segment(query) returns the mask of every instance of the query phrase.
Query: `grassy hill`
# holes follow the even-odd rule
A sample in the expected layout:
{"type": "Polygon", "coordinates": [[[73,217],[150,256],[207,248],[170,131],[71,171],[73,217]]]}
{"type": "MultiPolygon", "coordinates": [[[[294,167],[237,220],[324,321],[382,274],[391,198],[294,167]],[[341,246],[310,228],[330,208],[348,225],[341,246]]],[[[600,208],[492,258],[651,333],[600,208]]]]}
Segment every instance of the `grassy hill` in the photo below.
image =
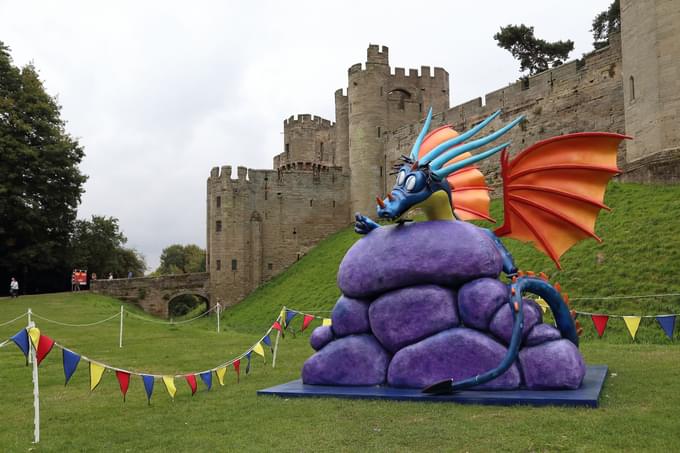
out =
{"type": "MultiPolygon", "coordinates": [[[[546,273],[570,295],[577,310],[629,315],[650,315],[680,312],[680,297],[631,299],[578,300],[583,297],[680,293],[680,195],[680,186],[663,186],[611,183],[607,191],[606,203],[613,211],[600,213],[596,231],[605,242],[599,243],[594,240],[581,241],[561,258],[563,270],[558,272],[551,260],[528,244],[509,239],[504,241],[520,269],[546,273]]],[[[282,305],[307,312],[331,310],[340,294],[336,284],[337,269],[345,253],[359,237],[350,227],[323,241],[289,269],[255,291],[243,302],[225,313],[226,324],[233,327],[249,325],[259,329],[271,321],[282,305]]],[[[665,341],[662,332],[654,325],[656,321],[649,318],[642,320],[638,341],[665,341]]],[[[492,205],[492,216],[502,224],[502,203],[496,199],[492,205]]],[[[623,323],[611,320],[612,332],[624,332],[623,323]]],[[[590,321],[582,321],[587,336],[592,335],[590,321]]],[[[620,339],[626,342],[626,334],[620,339]]]]}

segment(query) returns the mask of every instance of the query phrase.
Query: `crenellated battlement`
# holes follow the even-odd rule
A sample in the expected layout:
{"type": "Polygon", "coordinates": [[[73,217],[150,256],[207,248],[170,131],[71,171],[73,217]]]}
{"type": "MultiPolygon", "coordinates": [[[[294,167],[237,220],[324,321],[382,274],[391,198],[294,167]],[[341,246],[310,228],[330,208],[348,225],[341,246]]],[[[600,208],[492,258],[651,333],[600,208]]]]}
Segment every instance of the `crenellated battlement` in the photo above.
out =
{"type": "Polygon", "coordinates": [[[378,64],[389,65],[389,51],[387,46],[383,46],[370,44],[367,50],[367,64],[378,64]]]}
{"type": "Polygon", "coordinates": [[[287,119],[284,120],[284,128],[289,127],[302,127],[329,128],[335,124],[329,120],[323,118],[315,115],[307,114],[300,114],[296,115],[292,115],[287,119]]]}

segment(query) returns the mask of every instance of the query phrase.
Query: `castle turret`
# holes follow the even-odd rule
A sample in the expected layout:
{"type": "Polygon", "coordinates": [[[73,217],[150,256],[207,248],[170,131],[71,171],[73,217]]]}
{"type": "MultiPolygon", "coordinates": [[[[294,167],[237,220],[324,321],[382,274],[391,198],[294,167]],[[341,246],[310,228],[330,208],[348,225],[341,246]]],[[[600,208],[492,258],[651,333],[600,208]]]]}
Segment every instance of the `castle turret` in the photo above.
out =
{"type": "Polygon", "coordinates": [[[333,123],[326,119],[308,114],[300,114],[296,116],[292,116],[284,121],[284,152],[274,157],[274,168],[279,168],[288,164],[300,162],[321,164],[331,166],[335,158],[335,128],[333,123]]]}
{"type": "Polygon", "coordinates": [[[626,133],[635,139],[626,143],[627,171],[639,166],[647,175],[638,175],[637,179],[650,179],[663,173],[663,180],[673,172],[666,164],[675,161],[676,181],[680,176],[677,162],[680,155],[680,128],[677,123],[680,116],[680,14],[680,3],[676,0],[621,0],[621,34],[626,133]]]}
{"type": "Polygon", "coordinates": [[[348,97],[344,93],[342,88],[335,92],[335,113],[336,117],[335,128],[335,165],[343,167],[343,171],[349,172],[349,118],[348,97]]]}

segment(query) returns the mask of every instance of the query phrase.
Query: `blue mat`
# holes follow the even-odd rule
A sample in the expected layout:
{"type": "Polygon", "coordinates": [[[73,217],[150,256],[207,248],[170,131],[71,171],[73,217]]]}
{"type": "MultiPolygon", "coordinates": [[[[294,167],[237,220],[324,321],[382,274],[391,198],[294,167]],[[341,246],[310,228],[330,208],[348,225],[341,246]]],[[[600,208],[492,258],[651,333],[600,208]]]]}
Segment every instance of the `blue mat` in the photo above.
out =
{"type": "Polygon", "coordinates": [[[373,399],[407,401],[450,402],[469,404],[496,405],[569,406],[598,407],[598,401],[608,370],[607,365],[589,365],[582,386],[576,390],[522,390],[500,391],[466,390],[450,395],[430,395],[422,393],[419,389],[407,389],[382,386],[334,386],[304,385],[300,379],[276,386],[258,391],[258,395],[274,395],[284,397],[328,397],[358,399],[373,399]]]}

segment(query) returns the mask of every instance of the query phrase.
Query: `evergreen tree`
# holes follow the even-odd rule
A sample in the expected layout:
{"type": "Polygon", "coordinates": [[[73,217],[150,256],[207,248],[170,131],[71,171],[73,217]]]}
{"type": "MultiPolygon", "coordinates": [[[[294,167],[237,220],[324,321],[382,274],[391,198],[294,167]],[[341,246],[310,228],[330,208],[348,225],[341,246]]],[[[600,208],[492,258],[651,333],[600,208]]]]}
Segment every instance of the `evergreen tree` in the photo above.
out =
{"type": "Polygon", "coordinates": [[[593,44],[595,49],[599,49],[608,45],[610,34],[619,32],[621,24],[619,0],[614,0],[607,10],[600,13],[594,18],[592,25],[592,29],[594,41],[593,44]]]}
{"type": "Polygon", "coordinates": [[[574,49],[574,44],[572,40],[562,41],[550,42],[534,37],[534,27],[528,27],[523,24],[520,25],[510,25],[503,27],[494,36],[498,46],[511,52],[514,58],[520,61],[520,71],[524,71],[529,70],[529,75],[533,75],[553,67],[559,66],[567,59],[569,54],[574,49]]]}
{"type": "Polygon", "coordinates": [[[35,68],[30,64],[21,68],[14,66],[8,47],[0,41],[0,220],[0,284],[12,275],[20,279],[23,289],[29,291],[62,288],[70,273],[67,269],[69,238],[86,178],[77,167],[84,156],[82,146],[65,131],[65,123],[60,116],[60,107],[55,98],[47,94],[35,68]]]}

